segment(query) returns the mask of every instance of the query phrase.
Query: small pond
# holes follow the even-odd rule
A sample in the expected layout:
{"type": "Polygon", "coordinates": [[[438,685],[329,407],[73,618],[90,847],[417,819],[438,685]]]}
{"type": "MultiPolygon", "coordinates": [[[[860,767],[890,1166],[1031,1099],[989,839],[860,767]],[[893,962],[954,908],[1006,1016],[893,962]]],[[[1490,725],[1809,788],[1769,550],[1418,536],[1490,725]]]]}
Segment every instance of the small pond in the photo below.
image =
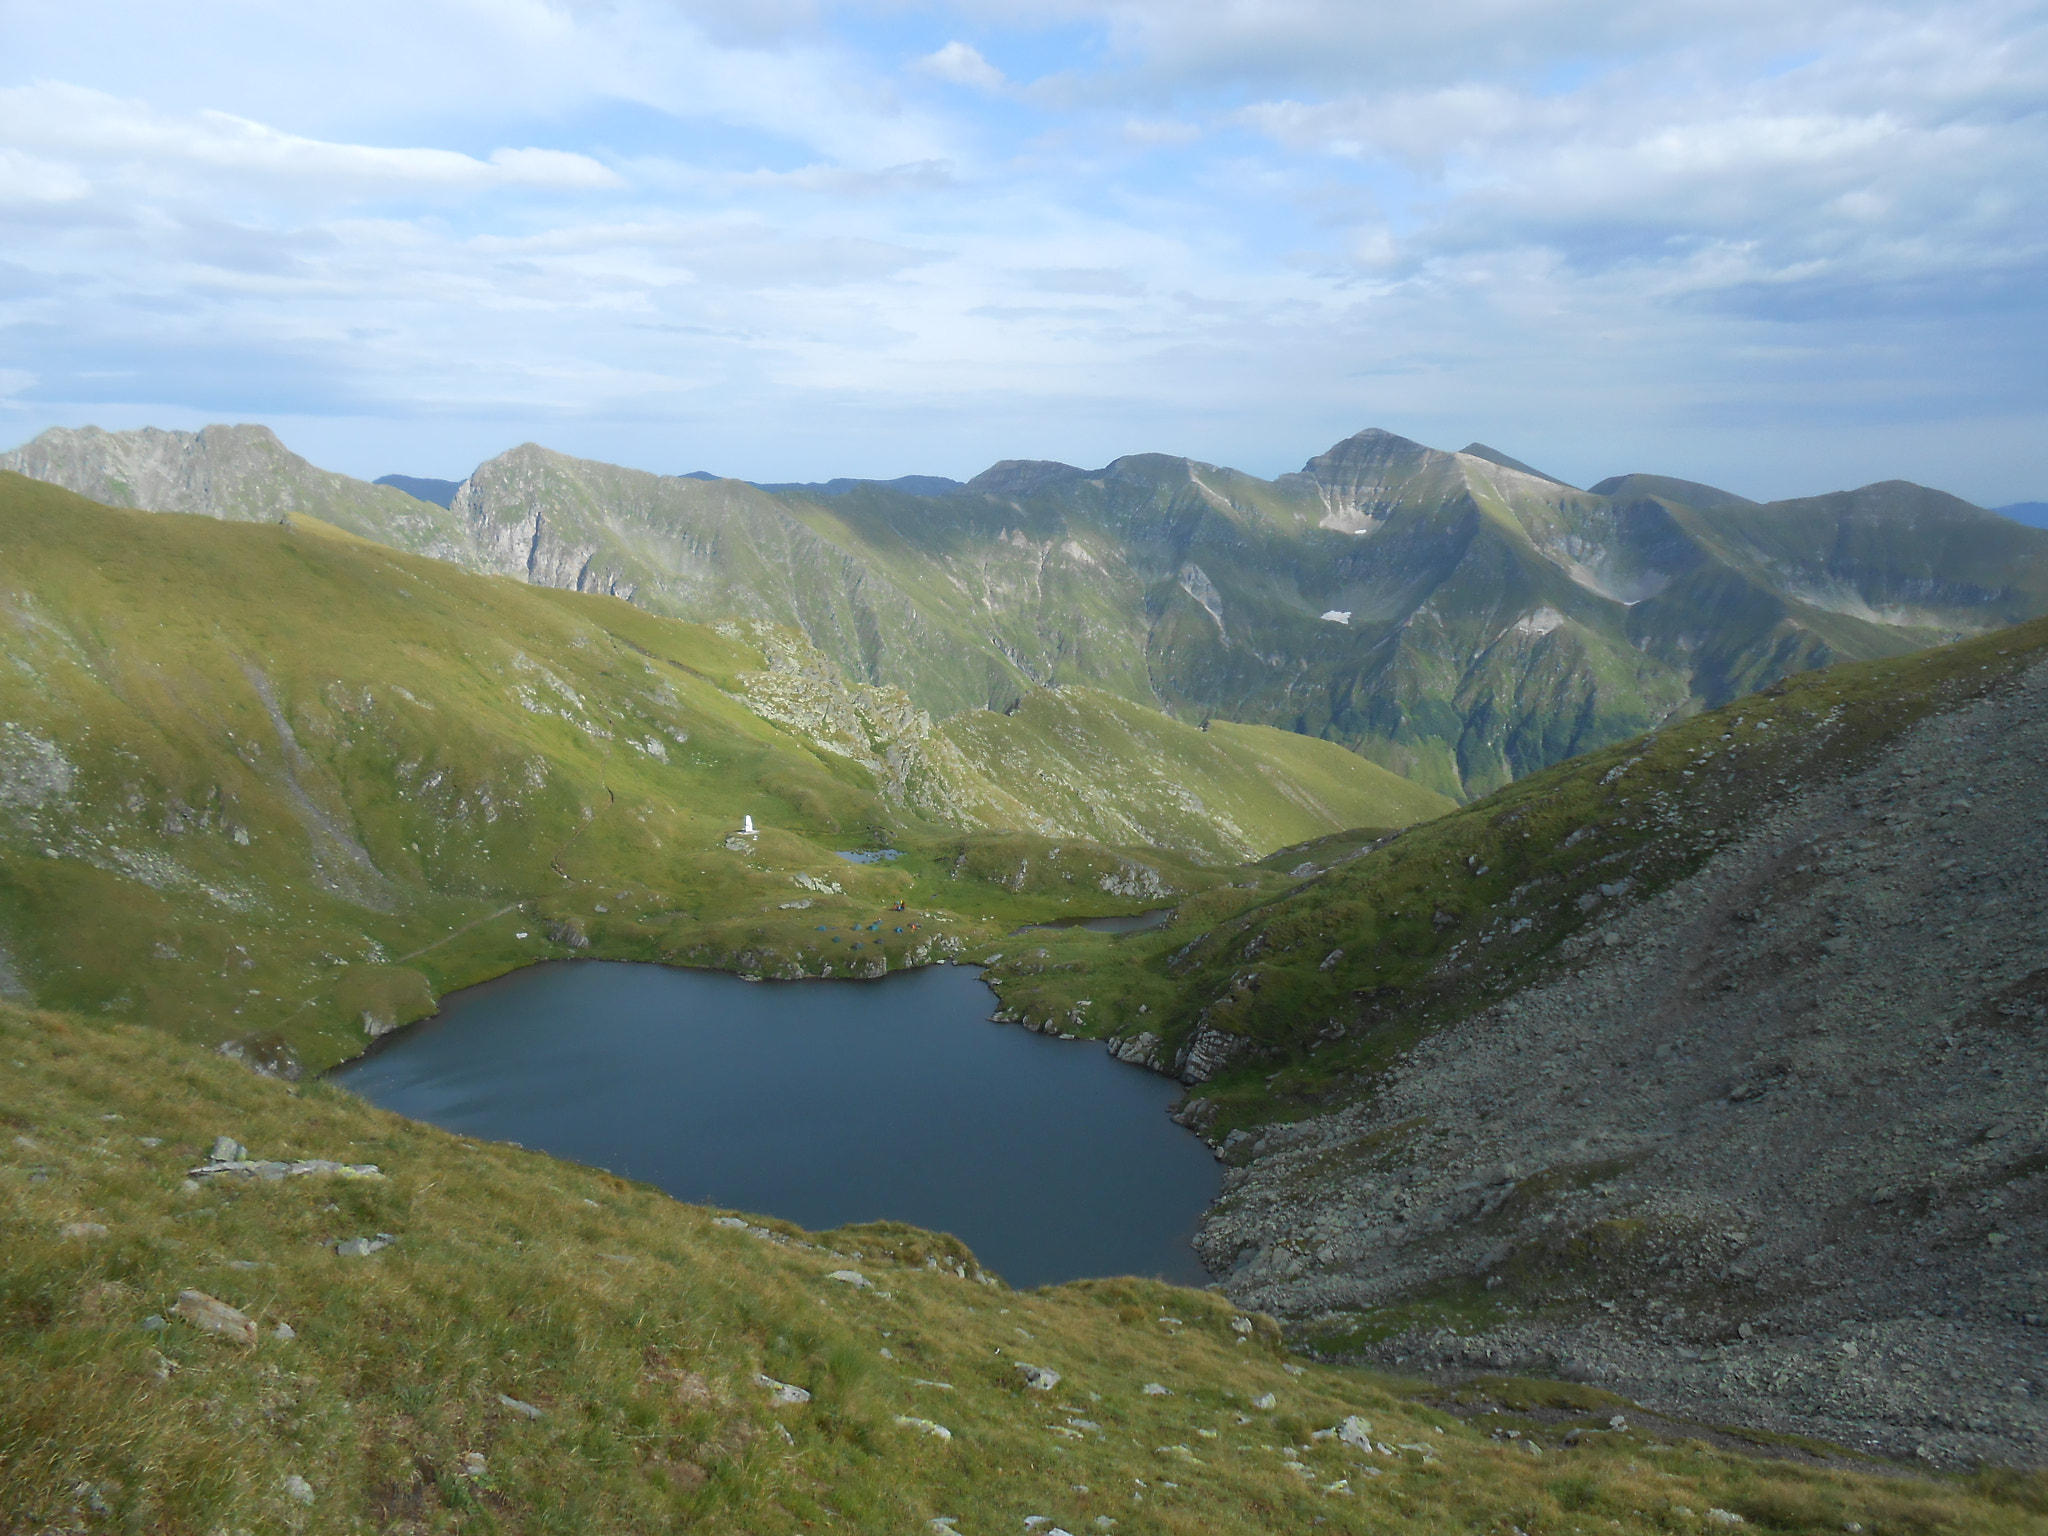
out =
{"type": "Polygon", "coordinates": [[[335,1081],[383,1107],[469,1135],[514,1142],[654,1184],[683,1200],[782,1217],[814,1230],[885,1217],[955,1234],[1015,1287],[1093,1276],[1142,1273],[1194,1285],[1208,1282],[1190,1243],[1199,1214],[1219,1189],[1220,1169],[1202,1143],[1166,1117],[1176,1084],[1109,1057],[1099,1044],[1064,1042],[987,1021],[994,999],[973,968],[939,966],[866,982],[748,983],[721,973],[587,960],[537,965],[444,998],[442,1011],[332,1074],[335,1081]]]}

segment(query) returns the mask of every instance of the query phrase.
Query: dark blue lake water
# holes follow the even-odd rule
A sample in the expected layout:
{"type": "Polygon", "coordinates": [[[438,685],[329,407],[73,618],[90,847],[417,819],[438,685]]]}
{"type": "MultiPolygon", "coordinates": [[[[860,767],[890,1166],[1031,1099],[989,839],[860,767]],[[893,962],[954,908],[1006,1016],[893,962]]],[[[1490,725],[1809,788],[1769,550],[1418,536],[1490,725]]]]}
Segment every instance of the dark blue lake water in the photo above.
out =
{"type": "Polygon", "coordinates": [[[986,1021],[995,1001],[971,967],[934,967],[866,982],[749,983],[718,973],[600,961],[538,965],[444,998],[443,1010],[332,1077],[377,1105],[472,1136],[511,1141],[651,1183],[684,1200],[781,1217],[813,1229],[884,1217],[954,1234],[1015,1287],[1093,1276],[1140,1273],[1198,1285],[1209,1280],[1190,1246],[1197,1217],[1218,1191],[1221,1171],[1205,1147],[1164,1113],[1178,1089],[1169,1080],[1110,1058],[1098,1044],[1064,1042],[986,1021]]]}

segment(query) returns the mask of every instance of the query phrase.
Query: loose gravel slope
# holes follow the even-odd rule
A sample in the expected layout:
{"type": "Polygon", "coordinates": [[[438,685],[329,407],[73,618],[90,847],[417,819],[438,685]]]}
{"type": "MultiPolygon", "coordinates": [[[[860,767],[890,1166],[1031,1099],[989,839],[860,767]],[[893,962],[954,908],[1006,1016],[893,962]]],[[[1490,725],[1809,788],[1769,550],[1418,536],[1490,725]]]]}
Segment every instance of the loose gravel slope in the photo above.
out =
{"type": "MultiPolygon", "coordinates": [[[[1199,1242],[1235,1300],[1280,1314],[1327,1355],[1452,1375],[1505,1368],[1588,1379],[1646,1402],[1942,1463],[2048,1463],[2048,814],[2048,663],[2036,662],[1986,692],[1918,721],[1836,779],[1789,790],[1750,781],[1760,805],[1690,876],[1640,899],[1623,858],[1546,975],[1416,1043],[1347,1108],[1228,1141],[1233,1170],[1199,1242]]],[[[1727,760],[1746,740],[1739,718],[1723,739],[1722,793],[1746,787],[1727,760]]]]}

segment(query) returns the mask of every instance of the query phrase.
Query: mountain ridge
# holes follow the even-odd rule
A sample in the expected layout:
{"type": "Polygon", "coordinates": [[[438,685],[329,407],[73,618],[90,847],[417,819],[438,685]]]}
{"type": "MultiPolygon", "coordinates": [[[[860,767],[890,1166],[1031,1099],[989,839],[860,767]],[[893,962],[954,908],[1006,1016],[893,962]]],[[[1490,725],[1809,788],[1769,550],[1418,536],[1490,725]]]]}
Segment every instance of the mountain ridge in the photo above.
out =
{"type": "MultiPolygon", "coordinates": [[[[402,547],[532,582],[621,596],[652,611],[702,621],[731,616],[798,627],[854,681],[899,687],[939,720],[980,707],[1006,708],[1035,686],[1082,683],[1189,720],[1218,717],[1324,738],[1455,798],[1469,798],[1575,753],[1723,701],[1806,666],[1895,654],[2048,610],[2048,536],[1903,482],[1765,505],[1664,476],[1621,475],[1579,492],[1479,443],[1453,454],[1368,428],[1272,481],[1175,455],[1129,454],[1095,470],[1044,461],[1001,461],[962,486],[845,480],[791,491],[694,476],[657,476],[522,445],[479,466],[437,517],[418,501],[340,506],[336,522],[402,547]]],[[[169,439],[45,437],[0,460],[48,478],[110,488],[114,460],[171,452],[169,439]]],[[[348,489],[273,447],[238,458],[273,466],[268,505],[254,469],[243,469],[225,514],[250,517],[348,489]]]]}

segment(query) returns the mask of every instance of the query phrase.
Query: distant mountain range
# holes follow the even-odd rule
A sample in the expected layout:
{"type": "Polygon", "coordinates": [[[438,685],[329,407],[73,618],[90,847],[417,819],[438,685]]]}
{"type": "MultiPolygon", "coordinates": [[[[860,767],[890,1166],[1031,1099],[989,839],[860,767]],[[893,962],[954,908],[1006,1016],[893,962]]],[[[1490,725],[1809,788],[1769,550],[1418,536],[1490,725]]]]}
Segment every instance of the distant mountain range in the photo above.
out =
{"type": "Polygon", "coordinates": [[[2008,518],[2035,528],[2048,528],[2048,502],[2030,501],[2010,504],[1993,509],[2008,518]]]}
{"type": "Polygon", "coordinates": [[[396,488],[420,500],[446,509],[451,507],[454,495],[459,491],[462,482],[392,474],[380,477],[373,484],[396,488]]]}
{"type": "Polygon", "coordinates": [[[2048,611],[2048,533],[1905,481],[1766,505],[1693,482],[1635,473],[1580,490],[1480,443],[1453,454],[1371,429],[1271,481],[1182,457],[1140,453],[1091,471],[1050,461],[1002,461],[963,485],[933,477],[769,487],[701,475],[659,476],[522,445],[485,463],[442,502],[315,469],[260,426],[215,426],[196,433],[50,430],[0,464],[117,505],[254,520],[301,512],[401,548],[545,585],[621,596],[653,612],[703,620],[733,616],[796,626],[856,682],[897,686],[935,716],[1013,704],[1037,685],[1079,683],[1195,721],[1215,717],[1328,738],[1444,793],[1465,798],[1572,755],[1829,661],[1894,655],[2048,611]]]}

